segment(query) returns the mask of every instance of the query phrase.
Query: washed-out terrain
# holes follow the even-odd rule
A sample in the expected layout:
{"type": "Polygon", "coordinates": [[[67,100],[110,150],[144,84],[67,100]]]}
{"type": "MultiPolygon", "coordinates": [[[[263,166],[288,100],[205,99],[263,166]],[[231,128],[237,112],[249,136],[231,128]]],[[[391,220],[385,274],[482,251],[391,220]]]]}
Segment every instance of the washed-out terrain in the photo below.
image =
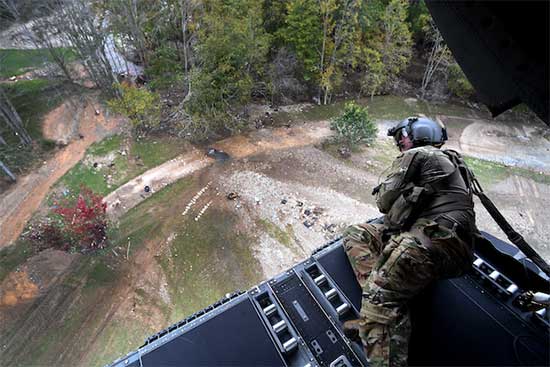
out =
{"type": "MultiPolygon", "coordinates": [[[[147,336],[181,319],[234,290],[247,288],[282,271],[308,256],[317,247],[337,236],[348,225],[379,216],[371,194],[372,187],[378,183],[398,151],[384,132],[401,117],[422,112],[447,124],[450,136],[449,147],[463,152],[487,192],[508,219],[546,259],[550,260],[550,225],[545,219],[550,203],[550,141],[545,125],[513,113],[494,121],[481,111],[452,105],[430,105],[411,99],[381,97],[359,102],[367,105],[379,128],[378,140],[371,146],[359,148],[350,158],[342,158],[330,140],[329,119],[340,111],[341,104],[319,107],[304,105],[285,108],[277,111],[257,106],[256,118],[265,120],[261,128],[210,145],[229,154],[230,159],[217,159],[206,156],[206,147],[186,145],[167,138],[153,138],[148,142],[130,142],[121,123],[114,124],[112,131],[101,130],[111,137],[90,146],[79,163],[37,196],[39,203],[30,208],[22,204],[20,211],[44,213],[54,197],[73,191],[79,182],[87,183],[105,195],[111,220],[110,246],[91,254],[67,253],[51,249],[36,254],[25,241],[7,241],[0,253],[0,359],[2,365],[103,365],[140,346],[147,336]],[[151,193],[143,191],[146,185],[151,187],[151,193]]],[[[479,228],[506,239],[479,203],[476,208],[479,228]]],[[[83,143],[77,138],[68,142],[67,149],[83,143]]],[[[4,206],[11,190],[0,197],[0,209],[4,206]]]]}

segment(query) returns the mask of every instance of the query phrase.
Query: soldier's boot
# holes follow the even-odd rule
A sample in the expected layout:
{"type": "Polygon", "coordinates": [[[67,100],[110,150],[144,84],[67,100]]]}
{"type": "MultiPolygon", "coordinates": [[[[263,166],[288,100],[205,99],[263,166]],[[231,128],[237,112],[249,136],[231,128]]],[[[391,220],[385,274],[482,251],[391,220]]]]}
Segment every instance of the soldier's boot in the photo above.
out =
{"type": "Polygon", "coordinates": [[[344,322],[343,325],[343,331],[345,336],[352,341],[355,342],[361,343],[360,332],[360,324],[361,320],[359,319],[352,319],[354,320],[349,320],[344,322]]]}

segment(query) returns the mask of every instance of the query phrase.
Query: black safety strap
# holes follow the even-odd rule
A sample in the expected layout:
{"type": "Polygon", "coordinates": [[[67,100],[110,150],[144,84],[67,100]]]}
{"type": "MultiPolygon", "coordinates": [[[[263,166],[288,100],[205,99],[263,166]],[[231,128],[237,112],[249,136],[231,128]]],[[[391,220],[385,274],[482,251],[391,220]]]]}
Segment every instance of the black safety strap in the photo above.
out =
{"type": "MultiPolygon", "coordinates": [[[[550,266],[542,258],[525,240],[520,234],[516,232],[513,228],[500,212],[491,200],[487,197],[483,191],[478,192],[474,191],[474,194],[477,195],[484,206],[491,216],[507,236],[509,240],[513,243],[530,259],[547,275],[550,277],[550,266]]],[[[476,179],[475,181],[477,184],[479,186],[476,179]]]]}
{"type": "Polygon", "coordinates": [[[520,234],[516,232],[494,204],[485,194],[481,186],[473,173],[465,163],[460,154],[454,151],[446,151],[447,154],[451,159],[453,163],[458,166],[465,181],[472,193],[479,197],[480,201],[491,216],[503,231],[511,242],[513,243],[548,276],[550,277],[550,267],[545,261],[525,240],[520,234]]]}

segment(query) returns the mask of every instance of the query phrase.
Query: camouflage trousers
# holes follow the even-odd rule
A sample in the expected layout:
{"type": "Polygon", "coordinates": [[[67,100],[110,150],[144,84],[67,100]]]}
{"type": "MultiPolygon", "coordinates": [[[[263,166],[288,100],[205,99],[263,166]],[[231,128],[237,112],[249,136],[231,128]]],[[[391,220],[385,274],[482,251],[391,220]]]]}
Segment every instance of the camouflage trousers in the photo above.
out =
{"type": "Polygon", "coordinates": [[[455,232],[428,219],[419,219],[409,231],[390,235],[384,235],[384,226],[380,224],[362,224],[348,227],[344,233],[344,248],[363,292],[359,331],[364,349],[371,366],[407,366],[408,346],[411,327],[407,302],[434,280],[459,276],[470,268],[473,254],[470,246],[456,236],[455,232]]]}

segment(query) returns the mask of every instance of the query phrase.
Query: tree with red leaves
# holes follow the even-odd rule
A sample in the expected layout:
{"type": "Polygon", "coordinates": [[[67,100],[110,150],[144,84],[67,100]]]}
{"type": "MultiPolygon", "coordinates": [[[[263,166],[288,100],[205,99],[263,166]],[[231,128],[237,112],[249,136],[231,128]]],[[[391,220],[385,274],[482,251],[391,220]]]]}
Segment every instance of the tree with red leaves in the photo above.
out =
{"type": "Polygon", "coordinates": [[[66,199],[59,203],[53,212],[60,217],[60,226],[73,246],[76,246],[83,250],[92,250],[105,247],[107,240],[107,231],[106,203],[103,202],[103,197],[94,193],[91,189],[81,185],[81,189],[76,202],[72,202],[66,199]]]}

